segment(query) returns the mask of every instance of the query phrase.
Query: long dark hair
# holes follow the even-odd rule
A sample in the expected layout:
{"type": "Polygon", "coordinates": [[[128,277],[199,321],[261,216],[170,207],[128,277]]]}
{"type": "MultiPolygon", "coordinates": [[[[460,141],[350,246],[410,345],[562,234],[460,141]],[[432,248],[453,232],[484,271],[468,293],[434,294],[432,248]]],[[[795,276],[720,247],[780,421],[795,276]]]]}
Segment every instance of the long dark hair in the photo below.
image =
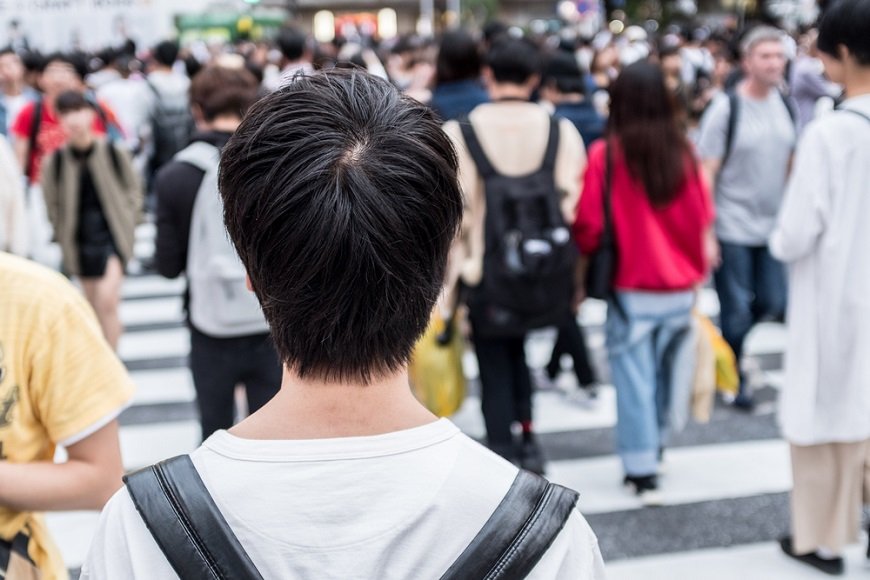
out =
{"type": "Polygon", "coordinates": [[[663,206],[672,201],[685,181],[686,173],[686,163],[691,160],[690,146],[679,124],[673,97],[666,87],[663,74],[660,68],[647,62],[641,61],[626,67],[610,88],[611,101],[608,134],[612,144],[615,137],[621,148],[630,174],[643,183],[650,202],[655,206],[663,206]]]}

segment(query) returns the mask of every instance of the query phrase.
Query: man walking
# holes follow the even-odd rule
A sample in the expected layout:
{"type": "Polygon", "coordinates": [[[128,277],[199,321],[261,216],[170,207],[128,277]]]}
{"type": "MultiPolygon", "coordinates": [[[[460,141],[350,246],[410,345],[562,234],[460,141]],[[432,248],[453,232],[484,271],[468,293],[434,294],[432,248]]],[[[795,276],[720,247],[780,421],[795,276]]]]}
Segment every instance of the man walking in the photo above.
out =
{"type": "MultiPolygon", "coordinates": [[[[782,319],[785,310],[786,284],[784,266],[772,257],[767,246],[783,196],[796,139],[796,128],[788,105],[780,92],[786,63],[785,50],[781,31],[768,27],[760,27],[749,32],[742,43],[744,78],[733,93],[719,95],[702,118],[699,151],[710,183],[715,184],[716,230],[721,249],[721,265],[714,277],[721,307],[721,323],[724,336],[740,361],[745,339],[754,325],[760,321],[782,319]]],[[[734,405],[738,408],[751,411],[754,403],[743,379],[734,405]]]]}
{"type": "MultiPolygon", "coordinates": [[[[484,264],[489,260],[498,260],[496,247],[508,248],[513,243],[507,240],[523,229],[557,230],[573,219],[586,157],[581,137],[569,120],[552,121],[547,111],[529,99],[540,82],[541,60],[537,49],[527,40],[505,39],[495,43],[490,51],[484,74],[492,102],[480,105],[473,110],[466,123],[451,121],[444,126],[459,151],[461,185],[466,199],[463,234],[460,240],[462,282],[473,289],[469,299],[470,317],[482,388],[482,406],[490,449],[532,471],[544,472],[544,460],[534,435],[532,421],[532,386],[524,348],[526,331],[535,326],[525,324],[515,312],[500,311],[507,323],[504,328],[493,329],[491,314],[495,304],[505,303],[490,290],[506,289],[522,295],[523,289],[509,281],[489,277],[498,267],[489,268],[484,264]],[[534,192],[522,191],[509,194],[504,198],[494,199],[496,184],[487,177],[496,176],[503,182],[530,174],[538,170],[548,173],[542,177],[555,186],[555,217],[541,208],[551,200],[540,198],[529,206],[514,206],[508,199],[534,192]],[[523,435],[519,447],[513,441],[512,426],[516,421],[521,425],[523,435]],[[550,224],[533,223],[546,217],[562,222],[550,224]],[[520,220],[529,220],[521,227],[520,220]]],[[[562,298],[570,301],[570,272],[555,284],[565,288],[562,298]]],[[[551,325],[562,324],[571,311],[566,307],[559,320],[550,320],[551,325]]],[[[516,262],[529,244],[517,242],[516,262]]],[[[544,279],[531,274],[529,281],[533,284],[544,279]]],[[[556,308],[560,297],[554,297],[551,307],[556,308]]],[[[529,184],[517,182],[521,188],[529,184]]]]}

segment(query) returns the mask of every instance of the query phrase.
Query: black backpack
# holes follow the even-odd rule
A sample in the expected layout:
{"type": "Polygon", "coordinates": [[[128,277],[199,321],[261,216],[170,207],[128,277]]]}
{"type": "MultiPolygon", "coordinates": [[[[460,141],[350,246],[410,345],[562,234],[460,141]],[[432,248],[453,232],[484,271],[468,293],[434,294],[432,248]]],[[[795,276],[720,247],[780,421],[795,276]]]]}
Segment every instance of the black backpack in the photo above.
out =
{"type": "Polygon", "coordinates": [[[175,154],[186,147],[189,143],[193,128],[193,120],[188,98],[186,93],[175,95],[163,95],[149,79],[147,83],[155,97],[155,105],[151,115],[152,136],[154,149],[150,164],[151,170],[155,171],[172,159],[175,154]]]}
{"type": "MultiPolygon", "coordinates": [[[[263,576],[247,554],[207,490],[189,456],[184,455],[167,460],[124,477],[129,494],[143,521],[170,564],[182,580],[263,580],[263,576]]],[[[544,479],[528,472],[520,471],[506,495],[471,543],[439,580],[514,580],[525,578],[542,558],[566,524],[578,500],[577,492],[548,482],[544,479]]]]}
{"type": "Polygon", "coordinates": [[[564,220],[560,206],[562,197],[556,187],[554,173],[559,141],[559,121],[551,117],[548,143],[541,168],[524,176],[510,177],[497,172],[486,156],[471,124],[466,120],[460,123],[466,145],[484,182],[486,205],[483,274],[480,284],[472,290],[469,299],[469,312],[476,333],[483,336],[497,337],[520,336],[530,330],[559,324],[570,311],[575,268],[578,254],[570,229],[564,220]]]}

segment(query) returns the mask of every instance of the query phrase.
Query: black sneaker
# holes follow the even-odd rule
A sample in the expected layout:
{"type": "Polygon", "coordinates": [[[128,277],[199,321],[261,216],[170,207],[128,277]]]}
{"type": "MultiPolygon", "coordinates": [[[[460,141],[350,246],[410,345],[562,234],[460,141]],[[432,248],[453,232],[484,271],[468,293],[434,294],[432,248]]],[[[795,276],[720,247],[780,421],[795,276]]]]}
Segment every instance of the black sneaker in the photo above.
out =
{"type": "Polygon", "coordinates": [[[744,394],[740,394],[733,400],[732,406],[736,409],[748,413],[752,413],[755,408],[755,403],[752,397],[748,395],[744,394]]]}
{"type": "Polygon", "coordinates": [[[802,555],[798,555],[793,551],[792,538],[788,536],[780,539],[780,546],[784,553],[790,557],[798,561],[809,565],[824,573],[831,575],[844,575],[846,570],[843,557],[831,558],[822,558],[815,552],[802,555]]]}
{"type": "Polygon", "coordinates": [[[635,476],[630,476],[626,475],[623,482],[625,486],[633,490],[634,494],[640,499],[644,506],[651,507],[662,506],[664,502],[658,487],[657,475],[635,476]]]}
{"type": "Polygon", "coordinates": [[[530,472],[540,475],[545,475],[545,460],[541,449],[534,435],[530,433],[524,433],[519,455],[519,463],[521,468],[530,472]]]}

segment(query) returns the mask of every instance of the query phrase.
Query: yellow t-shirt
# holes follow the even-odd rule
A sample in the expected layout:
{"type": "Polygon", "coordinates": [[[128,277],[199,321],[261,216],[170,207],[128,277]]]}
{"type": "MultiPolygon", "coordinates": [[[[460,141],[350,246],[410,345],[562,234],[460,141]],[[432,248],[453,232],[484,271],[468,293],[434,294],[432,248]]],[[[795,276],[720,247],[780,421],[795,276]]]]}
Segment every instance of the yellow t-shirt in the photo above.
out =
{"type": "MultiPolygon", "coordinates": [[[[124,367],[105,340],[92,309],[76,289],[61,275],[23,259],[0,252],[0,460],[21,463],[54,460],[56,445],[71,445],[83,439],[115,418],[132,397],[133,385],[124,367]]],[[[29,529],[31,534],[29,553],[42,571],[46,580],[66,579],[67,573],[58,550],[48,534],[43,520],[38,514],[13,511],[0,505],[0,537],[9,540],[22,530],[29,529]]]]}

